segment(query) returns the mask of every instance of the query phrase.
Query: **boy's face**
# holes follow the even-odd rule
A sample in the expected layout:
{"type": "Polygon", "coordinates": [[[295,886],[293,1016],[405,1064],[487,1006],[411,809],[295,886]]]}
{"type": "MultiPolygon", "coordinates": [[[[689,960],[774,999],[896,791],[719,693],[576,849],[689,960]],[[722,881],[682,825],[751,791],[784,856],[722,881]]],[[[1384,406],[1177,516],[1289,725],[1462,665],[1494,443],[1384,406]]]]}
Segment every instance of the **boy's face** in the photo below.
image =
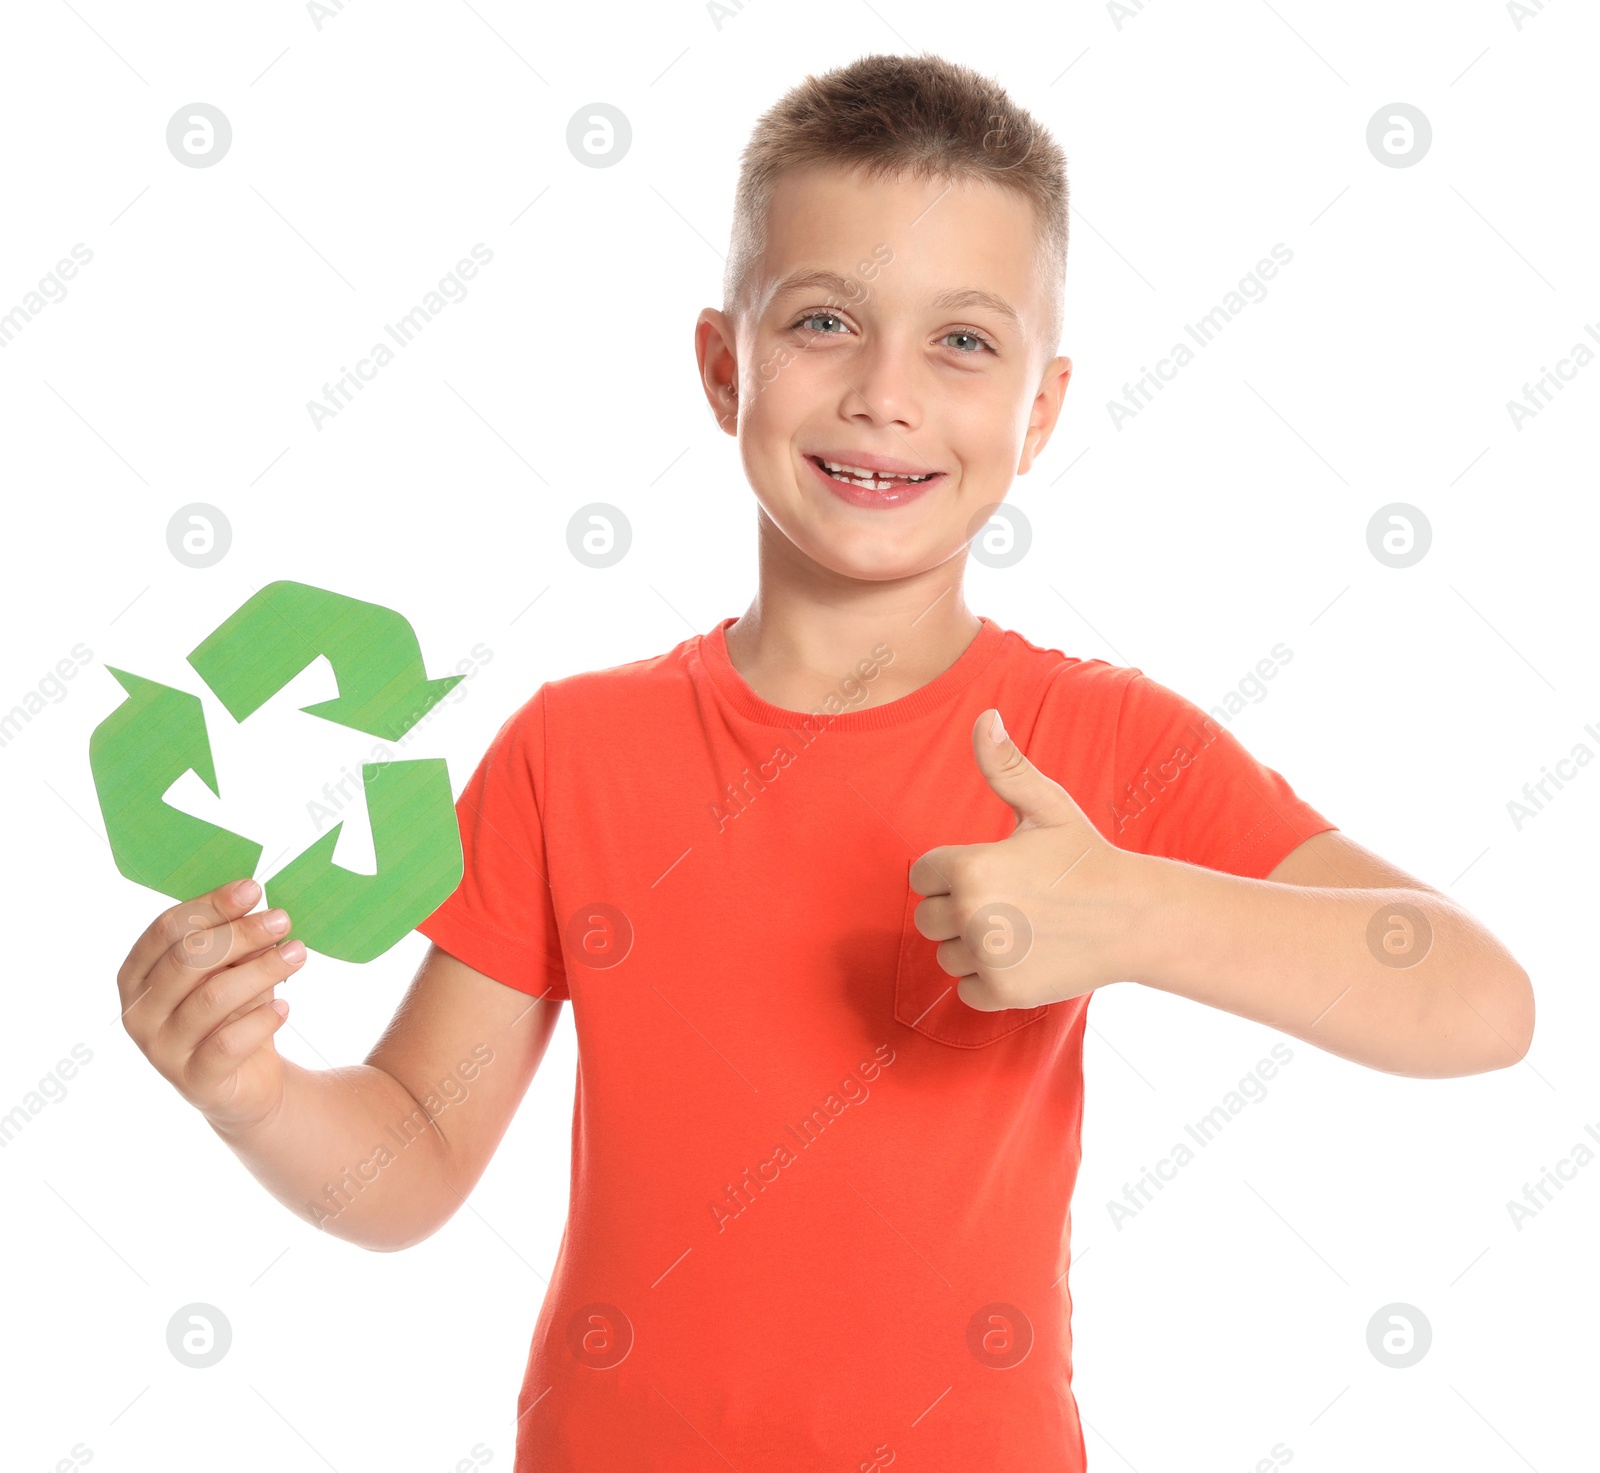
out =
{"type": "Polygon", "coordinates": [[[738,437],[745,472],[765,513],[800,553],[821,566],[853,578],[884,580],[915,575],[961,554],[1018,474],[1028,470],[1055,425],[1072,366],[1044,340],[1049,302],[1035,268],[1037,225],[1031,204],[1021,195],[983,181],[875,181],[843,168],[811,167],[786,173],[776,185],[748,308],[735,320],[712,308],[702,312],[695,336],[704,385],[720,424],[738,437]],[[821,460],[880,474],[865,484],[843,482],[823,469],[821,460]]]}

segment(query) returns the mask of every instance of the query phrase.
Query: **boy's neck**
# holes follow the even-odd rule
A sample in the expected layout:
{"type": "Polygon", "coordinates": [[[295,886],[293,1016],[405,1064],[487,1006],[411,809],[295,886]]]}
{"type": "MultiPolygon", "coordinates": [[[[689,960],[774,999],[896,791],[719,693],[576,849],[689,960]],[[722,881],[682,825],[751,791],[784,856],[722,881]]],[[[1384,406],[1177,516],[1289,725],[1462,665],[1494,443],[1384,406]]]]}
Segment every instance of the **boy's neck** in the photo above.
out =
{"type": "Polygon", "coordinates": [[[743,680],[762,699],[785,710],[810,710],[865,664],[876,669],[856,710],[886,704],[925,686],[953,665],[982,627],[980,618],[965,606],[961,585],[965,556],[955,557],[922,575],[875,584],[839,577],[806,561],[791,544],[775,549],[762,537],[760,590],[745,613],[729,625],[724,635],[730,661],[743,680]]]}

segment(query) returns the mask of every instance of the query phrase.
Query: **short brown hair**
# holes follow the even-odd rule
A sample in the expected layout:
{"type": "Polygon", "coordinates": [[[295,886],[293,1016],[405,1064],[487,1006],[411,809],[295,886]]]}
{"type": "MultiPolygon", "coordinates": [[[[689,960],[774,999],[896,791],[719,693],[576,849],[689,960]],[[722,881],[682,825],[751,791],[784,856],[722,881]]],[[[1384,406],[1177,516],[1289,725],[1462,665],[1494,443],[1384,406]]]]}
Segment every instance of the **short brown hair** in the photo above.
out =
{"type": "Polygon", "coordinates": [[[764,246],[766,220],[776,179],[787,169],[816,163],[862,169],[873,178],[979,179],[1016,191],[1032,203],[1039,223],[1040,262],[1049,304],[1046,351],[1053,354],[1061,335],[1063,286],[1068,237],[1068,188],[1065,156],[1046,128],[1010,98],[999,84],[970,68],[935,56],[874,54],[802,81],[759,117],[742,155],[724,283],[724,311],[741,311],[750,273],[764,246]]]}

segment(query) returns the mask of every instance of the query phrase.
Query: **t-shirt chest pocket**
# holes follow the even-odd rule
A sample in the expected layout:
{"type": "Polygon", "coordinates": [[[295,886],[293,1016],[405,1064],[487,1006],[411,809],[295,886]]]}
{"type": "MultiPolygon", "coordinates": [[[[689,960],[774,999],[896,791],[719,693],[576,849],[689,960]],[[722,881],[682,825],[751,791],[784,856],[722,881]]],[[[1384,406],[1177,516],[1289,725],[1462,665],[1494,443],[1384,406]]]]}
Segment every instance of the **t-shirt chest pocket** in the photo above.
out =
{"type": "Polygon", "coordinates": [[[937,943],[919,933],[912,915],[923,897],[910,890],[904,907],[895,980],[894,1008],[896,1020],[935,1041],[958,1048],[976,1048],[993,1043],[1043,1017],[1049,1005],[1039,1005],[1031,1008],[985,1011],[972,1008],[962,1001],[956,989],[958,979],[941,968],[936,957],[937,943]]]}

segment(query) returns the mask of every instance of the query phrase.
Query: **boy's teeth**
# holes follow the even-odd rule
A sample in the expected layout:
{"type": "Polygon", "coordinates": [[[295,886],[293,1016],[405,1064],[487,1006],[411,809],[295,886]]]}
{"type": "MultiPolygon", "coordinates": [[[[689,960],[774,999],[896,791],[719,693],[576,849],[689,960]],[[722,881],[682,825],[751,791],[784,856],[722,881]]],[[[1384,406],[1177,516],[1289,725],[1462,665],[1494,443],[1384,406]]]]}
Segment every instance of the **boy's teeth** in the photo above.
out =
{"type": "Polygon", "coordinates": [[[916,483],[929,479],[931,474],[918,475],[896,474],[870,471],[864,468],[842,465],[821,460],[821,463],[828,472],[838,478],[845,478],[877,488],[881,488],[897,481],[916,483]]]}

